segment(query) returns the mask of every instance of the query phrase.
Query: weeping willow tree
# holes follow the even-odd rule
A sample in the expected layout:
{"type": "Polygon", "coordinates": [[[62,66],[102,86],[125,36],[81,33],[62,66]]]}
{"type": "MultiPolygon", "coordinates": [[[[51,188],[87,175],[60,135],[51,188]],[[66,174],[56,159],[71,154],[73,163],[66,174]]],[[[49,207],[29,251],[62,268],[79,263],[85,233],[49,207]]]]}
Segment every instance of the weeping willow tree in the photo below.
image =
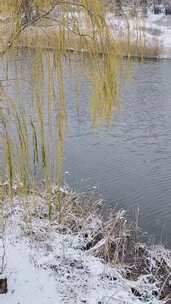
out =
{"type": "MultiPolygon", "coordinates": [[[[100,0],[31,0],[6,0],[1,2],[1,12],[5,12],[8,20],[5,24],[6,32],[1,47],[1,64],[5,64],[6,76],[8,80],[8,62],[12,56],[17,58],[19,50],[23,47],[27,47],[31,59],[29,77],[27,72],[26,80],[23,71],[18,72],[18,66],[16,67],[15,80],[16,97],[12,98],[8,95],[2,81],[0,88],[1,149],[2,149],[5,166],[2,176],[2,182],[7,181],[8,194],[12,195],[16,184],[20,191],[28,192],[37,185],[36,176],[41,167],[41,180],[47,192],[50,191],[52,183],[60,187],[63,182],[64,143],[67,117],[65,93],[64,60],[68,60],[70,66],[72,65],[73,57],[72,52],[76,51],[83,69],[91,83],[91,99],[90,103],[92,126],[96,127],[101,123],[110,123],[112,114],[118,103],[118,73],[122,56],[122,46],[114,39],[109,26],[106,21],[104,2],[100,0]],[[31,88],[32,95],[30,105],[23,101],[23,79],[31,88]],[[22,74],[22,81],[16,74],[22,74]]],[[[60,191],[57,191],[57,206],[60,207],[60,191]]],[[[51,214],[52,205],[49,201],[49,213],[51,214]]],[[[128,42],[130,42],[130,36],[128,31],[128,42]]]]}

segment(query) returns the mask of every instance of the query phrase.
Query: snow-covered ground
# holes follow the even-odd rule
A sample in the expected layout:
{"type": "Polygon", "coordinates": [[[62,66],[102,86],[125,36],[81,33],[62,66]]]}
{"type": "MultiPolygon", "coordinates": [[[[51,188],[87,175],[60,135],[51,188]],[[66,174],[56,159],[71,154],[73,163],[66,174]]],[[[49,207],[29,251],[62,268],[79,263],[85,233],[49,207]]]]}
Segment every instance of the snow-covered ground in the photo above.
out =
{"type": "MultiPolygon", "coordinates": [[[[126,13],[125,16],[117,16],[113,13],[106,13],[106,21],[110,28],[111,32],[114,37],[118,37],[122,39],[128,39],[128,34],[130,40],[134,43],[145,41],[145,45],[149,48],[154,48],[159,49],[159,53],[158,57],[163,58],[171,58],[171,15],[165,15],[163,12],[157,15],[153,14],[153,13],[150,9],[146,17],[139,15],[135,17],[128,16],[126,13]]],[[[79,32],[85,34],[90,34],[92,30],[92,25],[88,16],[83,12],[77,12],[73,11],[68,13],[64,12],[62,15],[62,23],[67,24],[67,28],[71,29],[75,32],[79,32]]],[[[54,27],[55,28],[61,18],[58,9],[54,9],[50,16],[51,16],[54,27]]],[[[0,23],[2,22],[1,29],[4,25],[3,24],[5,20],[8,20],[8,16],[4,17],[0,15],[0,23]]],[[[4,27],[7,28],[6,22],[4,27]]],[[[4,36],[7,36],[6,32],[4,36]]]]}
{"type": "MultiPolygon", "coordinates": [[[[159,58],[171,58],[171,16],[163,13],[156,15],[149,11],[146,17],[139,15],[135,17],[121,16],[117,16],[113,13],[106,13],[106,21],[109,27],[114,38],[124,39],[127,40],[129,35],[130,42],[134,43],[138,43],[140,44],[145,42],[146,47],[159,49],[159,58]]],[[[80,31],[84,33],[90,33],[91,29],[91,24],[89,24],[89,20],[86,15],[82,11],[82,13],[73,12],[66,15],[66,19],[71,21],[69,27],[74,28],[78,26],[80,31]]]]}
{"type": "Polygon", "coordinates": [[[119,34],[120,37],[126,37],[128,34],[128,27],[129,29],[132,41],[136,41],[138,35],[138,39],[145,39],[146,46],[157,47],[160,49],[160,58],[171,58],[171,16],[169,15],[166,16],[164,13],[157,15],[153,15],[155,14],[149,12],[147,16],[142,18],[140,17],[128,17],[130,18],[124,17],[115,17],[114,14],[109,13],[106,18],[109,25],[112,30],[113,35],[119,34]]]}
{"type": "Polygon", "coordinates": [[[161,53],[160,57],[165,58],[171,58],[171,16],[169,15],[162,14],[158,15],[150,14],[149,15],[145,21],[146,27],[147,36],[149,40],[150,41],[157,40],[161,49],[161,53]]]}
{"type": "MultiPolygon", "coordinates": [[[[55,221],[51,222],[45,217],[37,216],[29,218],[30,214],[27,209],[20,206],[20,202],[16,199],[14,208],[7,213],[6,220],[5,253],[5,260],[6,266],[2,278],[7,276],[8,282],[8,293],[4,295],[0,295],[0,304],[66,304],[82,303],[93,304],[138,304],[142,303],[157,304],[160,302],[152,293],[155,288],[155,282],[150,283],[145,276],[140,277],[136,282],[124,279],[122,267],[114,267],[93,256],[89,252],[82,250],[85,241],[80,234],[63,231],[59,231],[59,226],[55,221]]],[[[96,225],[96,220],[93,220],[91,225],[96,225]]]]}

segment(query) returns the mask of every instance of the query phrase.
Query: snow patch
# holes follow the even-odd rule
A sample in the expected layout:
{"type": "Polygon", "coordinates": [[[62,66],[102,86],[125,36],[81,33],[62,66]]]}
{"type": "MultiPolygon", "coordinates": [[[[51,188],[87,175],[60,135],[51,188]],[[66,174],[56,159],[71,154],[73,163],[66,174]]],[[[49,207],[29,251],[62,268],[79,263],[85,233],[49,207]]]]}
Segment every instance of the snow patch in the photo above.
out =
{"type": "MultiPolygon", "coordinates": [[[[138,304],[143,303],[158,304],[159,302],[151,293],[152,286],[142,278],[136,282],[129,281],[123,278],[121,274],[121,267],[114,267],[91,255],[86,251],[81,250],[84,244],[84,240],[81,235],[72,233],[60,233],[55,224],[51,225],[48,219],[35,218],[27,222],[19,203],[16,208],[9,213],[7,221],[6,240],[5,246],[7,263],[4,275],[8,280],[8,293],[5,295],[0,295],[0,304],[72,304],[77,303],[98,304],[96,303],[109,304],[117,303],[138,304]],[[131,287],[143,293],[141,300],[132,292],[131,287]]],[[[93,225],[96,225],[94,220],[93,225]]]]}

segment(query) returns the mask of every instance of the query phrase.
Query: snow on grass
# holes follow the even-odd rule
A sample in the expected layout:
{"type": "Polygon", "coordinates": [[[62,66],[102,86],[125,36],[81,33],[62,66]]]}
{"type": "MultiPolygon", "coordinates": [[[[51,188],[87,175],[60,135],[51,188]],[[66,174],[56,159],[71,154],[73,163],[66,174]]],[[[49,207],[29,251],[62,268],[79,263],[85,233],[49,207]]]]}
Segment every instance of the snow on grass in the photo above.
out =
{"type": "MultiPolygon", "coordinates": [[[[128,36],[132,44],[137,43],[140,45],[143,44],[143,39],[145,39],[145,45],[149,47],[154,49],[159,48],[161,53],[158,55],[154,54],[154,58],[156,56],[166,58],[171,58],[171,20],[170,16],[166,16],[163,12],[157,15],[152,12],[153,11],[149,9],[146,17],[143,16],[141,11],[137,11],[137,16],[130,16],[127,10],[123,16],[117,16],[112,12],[107,12],[105,18],[107,24],[114,39],[128,41],[128,36]]],[[[89,19],[83,11],[78,12],[72,11],[74,12],[65,13],[64,15],[68,23],[68,27],[72,29],[74,32],[77,27],[78,32],[87,35],[92,35],[93,29],[89,19]]],[[[57,13],[55,9],[51,16],[55,16],[57,13]]]]}
{"type": "Polygon", "coordinates": [[[16,304],[20,303],[29,304],[33,303],[47,304],[51,304],[55,303],[54,300],[55,295],[56,303],[60,303],[58,293],[57,295],[55,282],[49,270],[45,271],[39,267],[39,269],[35,267],[31,260],[32,258],[31,251],[26,240],[18,239],[14,235],[8,237],[7,241],[6,250],[6,258],[7,264],[6,273],[8,280],[8,293],[5,295],[0,295],[0,304],[16,304]]]}
{"type": "Polygon", "coordinates": [[[107,13],[106,18],[107,23],[111,29],[113,36],[121,38],[125,37],[127,40],[128,31],[129,29],[131,37],[131,41],[133,42],[137,40],[137,35],[141,36],[141,31],[144,36],[146,45],[153,47],[160,47],[160,58],[171,58],[171,17],[166,15],[162,13],[158,15],[154,15],[153,13],[149,12],[147,17],[129,17],[125,16],[119,17],[112,13],[107,13]]]}
{"type": "MultiPolygon", "coordinates": [[[[6,256],[6,268],[2,277],[7,277],[8,281],[8,293],[5,295],[0,295],[0,304],[62,304],[66,303],[111,304],[118,303],[137,304],[144,303],[156,304],[160,302],[151,294],[152,286],[142,277],[136,282],[126,280],[121,276],[121,267],[113,267],[107,264],[83,250],[84,240],[80,234],[76,233],[64,233],[60,232],[59,225],[53,221],[52,225],[47,218],[34,217],[29,220],[18,203],[12,211],[11,215],[8,215],[6,225],[6,241],[5,246],[6,256]],[[135,296],[131,289],[139,290],[143,295],[140,300],[139,296],[135,296]]],[[[96,225],[94,220],[92,226],[96,225]]]]}

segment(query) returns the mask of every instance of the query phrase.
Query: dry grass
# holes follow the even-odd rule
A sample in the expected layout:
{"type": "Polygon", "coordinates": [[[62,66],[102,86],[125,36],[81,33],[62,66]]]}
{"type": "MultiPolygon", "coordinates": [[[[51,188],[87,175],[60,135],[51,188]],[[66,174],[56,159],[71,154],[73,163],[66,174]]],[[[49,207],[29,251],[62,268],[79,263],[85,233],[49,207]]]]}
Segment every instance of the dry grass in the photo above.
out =
{"type": "MultiPolygon", "coordinates": [[[[49,219],[51,224],[55,225],[59,231],[75,233],[84,237],[85,245],[83,249],[102,258],[107,262],[126,265],[126,275],[130,278],[136,278],[141,274],[150,273],[147,249],[137,243],[137,232],[134,225],[128,224],[123,212],[115,212],[107,221],[103,221],[102,215],[98,215],[97,209],[98,203],[86,198],[80,198],[74,193],[65,194],[59,190],[62,183],[65,130],[67,117],[64,90],[63,65],[62,66],[63,54],[67,55],[67,50],[86,51],[89,55],[90,64],[93,69],[86,74],[92,85],[91,108],[92,127],[97,126],[97,122],[110,123],[114,109],[117,104],[118,73],[122,56],[132,57],[132,55],[141,57],[154,56],[158,53],[158,49],[151,50],[142,46],[131,45],[121,41],[112,42],[108,28],[103,28],[103,14],[97,0],[85,2],[89,4],[86,8],[87,12],[91,9],[91,21],[97,28],[97,32],[92,40],[89,36],[67,31],[65,25],[59,28],[54,25],[47,27],[43,25],[30,26],[21,31],[19,16],[14,19],[14,28],[21,34],[9,45],[24,47],[37,48],[35,59],[31,67],[32,106],[33,118],[28,115],[28,106],[21,102],[19,93],[16,100],[12,101],[5,93],[5,88],[1,85],[0,90],[1,96],[0,118],[1,128],[0,141],[4,158],[5,170],[2,179],[7,180],[6,184],[2,183],[0,187],[0,201],[5,206],[8,196],[11,203],[13,197],[19,194],[19,202],[23,202],[25,221],[31,223],[34,218],[49,219]],[[41,194],[32,175],[32,168],[36,169],[41,167],[43,172],[41,184],[45,193],[41,194]],[[42,92],[45,84],[43,79],[48,79],[48,98],[44,100],[42,92]],[[55,151],[55,160],[48,157],[48,153],[53,147],[55,151]],[[55,50],[50,54],[43,54],[43,48],[49,48],[55,50]],[[52,115],[53,109],[57,110],[56,115],[57,119],[53,125],[52,115]],[[55,163],[57,170],[54,178],[52,170],[54,163],[55,163]],[[53,175],[53,183],[59,185],[52,191],[51,187],[53,175]],[[44,61],[47,61],[48,69],[44,69],[44,61]],[[48,111],[48,123],[45,119],[48,111]],[[12,136],[15,129],[16,137],[12,136]],[[30,157],[33,151],[34,158],[30,157]],[[52,124],[54,129],[52,134],[52,124]]],[[[0,43],[4,44],[8,41],[7,32],[3,32],[4,40],[0,43]]],[[[0,8],[7,12],[10,2],[7,6],[3,3],[0,8]]],[[[20,93],[20,85],[17,78],[16,85],[20,93]]],[[[9,29],[2,27],[3,31],[9,29]]],[[[12,28],[11,23],[8,27],[12,28]]],[[[165,269],[162,268],[165,275],[165,269]]]]}
{"type": "MultiPolygon", "coordinates": [[[[47,27],[45,26],[35,26],[27,28],[20,36],[16,46],[33,48],[52,49],[56,49],[59,41],[60,41],[60,36],[61,34],[56,24],[51,24],[53,25],[47,27]]],[[[128,42],[126,39],[122,40],[117,38],[116,40],[112,42],[113,46],[114,53],[117,52],[118,56],[128,56],[134,58],[141,58],[142,60],[145,58],[158,58],[161,52],[159,44],[155,44],[152,46],[147,46],[147,44],[140,41],[136,43],[134,41],[128,42]]],[[[65,36],[65,47],[66,51],[80,52],[80,50],[85,53],[89,52],[90,47],[91,43],[91,39],[87,36],[87,39],[80,41],[79,35],[70,31],[66,30],[64,34],[65,36]]],[[[99,45],[99,54],[101,53],[99,45]]]]}
{"type": "MultiPolygon", "coordinates": [[[[129,280],[136,280],[143,275],[148,284],[153,283],[156,287],[156,297],[162,299],[166,298],[169,294],[170,287],[170,273],[171,269],[164,256],[164,249],[160,249],[159,253],[139,242],[139,230],[136,224],[127,222],[126,215],[123,211],[114,212],[104,219],[103,215],[102,202],[97,199],[83,195],[78,195],[74,192],[71,192],[66,189],[61,192],[62,208],[62,217],[60,211],[56,207],[56,200],[58,196],[58,188],[54,188],[49,192],[30,194],[24,197],[15,197],[13,207],[17,210],[22,210],[24,230],[26,234],[31,234],[33,239],[38,240],[44,239],[45,235],[41,237],[41,230],[38,234],[38,227],[34,224],[41,222],[42,227],[48,227],[52,232],[54,228],[59,233],[73,235],[80,238],[83,252],[94,255],[102,259],[105,263],[109,263],[119,268],[123,276],[129,280]],[[52,206],[54,209],[53,216],[48,220],[48,206],[47,202],[50,198],[52,206]]],[[[131,290],[134,294],[141,298],[141,290],[131,290]]],[[[8,210],[8,204],[6,203],[6,210],[8,210]]]]}

